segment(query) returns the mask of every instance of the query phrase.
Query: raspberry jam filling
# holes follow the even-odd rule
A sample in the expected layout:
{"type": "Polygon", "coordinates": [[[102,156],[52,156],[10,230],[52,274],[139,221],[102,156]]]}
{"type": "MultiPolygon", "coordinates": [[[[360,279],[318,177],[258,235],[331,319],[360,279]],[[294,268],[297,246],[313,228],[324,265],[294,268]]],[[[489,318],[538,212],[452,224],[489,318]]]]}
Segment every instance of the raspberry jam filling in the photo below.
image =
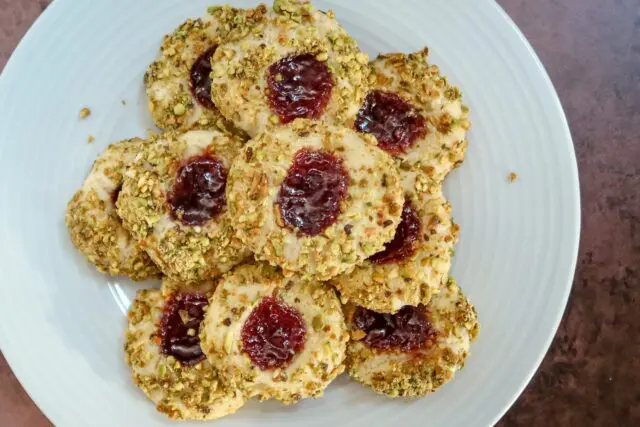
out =
{"type": "Polygon", "coordinates": [[[194,63],[190,71],[191,89],[194,96],[201,105],[209,109],[215,109],[215,106],[211,98],[211,91],[212,81],[210,75],[212,70],[211,59],[218,46],[214,46],[203,53],[194,63]]]}
{"type": "Polygon", "coordinates": [[[421,225],[421,222],[416,210],[408,199],[404,204],[400,223],[397,228],[395,235],[392,241],[386,244],[384,250],[375,254],[369,258],[369,261],[378,264],[383,264],[398,263],[411,256],[416,252],[416,243],[419,237],[421,225]]]}
{"type": "Polygon", "coordinates": [[[377,139],[379,147],[393,155],[402,154],[418,140],[426,135],[427,131],[425,118],[419,114],[418,110],[395,93],[374,90],[368,94],[356,118],[355,125],[356,130],[365,133],[373,134],[377,139]]]}
{"type": "Polygon", "coordinates": [[[122,189],[122,184],[120,184],[112,191],[110,195],[113,205],[115,205],[117,201],[119,196],[122,189]]]}
{"type": "Polygon", "coordinates": [[[372,311],[359,306],[354,313],[353,324],[355,328],[362,331],[367,335],[361,340],[373,348],[381,350],[391,350],[410,351],[425,347],[431,343],[437,334],[425,313],[425,307],[421,305],[417,307],[405,306],[395,314],[385,314],[372,311]]]}
{"type": "Polygon", "coordinates": [[[298,230],[305,235],[314,236],[319,234],[336,221],[340,213],[340,206],[347,194],[348,174],[342,164],[342,160],[324,151],[313,151],[304,149],[295,154],[294,160],[280,188],[277,203],[283,222],[287,225],[298,230]]]}
{"type": "Polygon", "coordinates": [[[291,361],[304,347],[306,335],[306,328],[301,315],[296,309],[273,297],[266,297],[252,310],[243,327],[241,334],[244,352],[248,355],[254,365],[264,371],[277,368],[286,367],[291,361]]]}
{"type": "Polygon", "coordinates": [[[330,70],[326,64],[316,59],[315,55],[307,54],[286,57],[272,64],[268,69],[268,97],[271,109],[280,119],[282,123],[288,123],[297,118],[307,118],[312,119],[319,118],[323,113],[330,99],[334,83],[330,70]]]}
{"type": "Polygon", "coordinates": [[[180,167],[177,173],[176,181],[168,198],[168,202],[173,218],[178,220],[187,225],[200,225],[218,215],[226,206],[226,199],[225,192],[227,177],[227,171],[222,162],[218,159],[209,155],[191,157],[180,167]]]}
{"type": "Polygon", "coordinates": [[[205,314],[205,310],[208,304],[208,298],[202,294],[182,294],[178,293],[172,297],[165,307],[160,323],[159,336],[161,340],[161,348],[164,355],[172,356],[182,364],[188,366],[192,366],[205,359],[204,355],[200,347],[199,328],[205,314]]]}

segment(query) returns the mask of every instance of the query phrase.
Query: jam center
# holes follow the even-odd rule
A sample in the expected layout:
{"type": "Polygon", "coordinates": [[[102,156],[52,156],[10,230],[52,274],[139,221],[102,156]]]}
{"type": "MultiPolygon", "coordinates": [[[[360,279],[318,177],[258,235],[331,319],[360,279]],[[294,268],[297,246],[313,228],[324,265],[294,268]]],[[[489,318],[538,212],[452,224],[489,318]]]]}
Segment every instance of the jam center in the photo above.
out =
{"type": "Polygon", "coordinates": [[[326,64],[316,59],[314,55],[308,54],[286,57],[272,64],[268,69],[268,96],[271,108],[279,117],[282,123],[288,123],[297,118],[304,118],[315,119],[321,116],[329,102],[334,84],[330,70],[326,64]]]}
{"type": "Polygon", "coordinates": [[[191,88],[194,96],[201,105],[209,109],[215,109],[215,106],[211,98],[211,91],[212,81],[210,76],[212,69],[211,59],[218,46],[214,46],[203,53],[195,62],[192,67],[190,72],[191,88]]]}
{"type": "Polygon", "coordinates": [[[360,132],[373,134],[377,138],[379,147],[393,155],[398,155],[403,153],[419,139],[425,136],[427,131],[425,118],[419,114],[418,110],[395,93],[374,90],[368,94],[356,118],[355,127],[360,132]]]}
{"type": "Polygon", "coordinates": [[[114,207],[119,197],[120,193],[122,189],[122,184],[120,184],[112,191],[110,195],[114,207]]]}
{"type": "Polygon", "coordinates": [[[172,216],[187,225],[200,225],[219,214],[224,208],[226,204],[225,192],[227,177],[227,171],[221,161],[209,155],[191,157],[178,169],[176,181],[168,198],[168,202],[171,210],[172,216]]]}
{"type": "Polygon", "coordinates": [[[199,328],[204,317],[208,299],[204,294],[182,294],[178,293],[172,297],[165,307],[160,323],[159,335],[161,340],[161,347],[163,354],[173,357],[185,366],[192,366],[205,359],[204,355],[200,347],[199,328]]]}
{"type": "Polygon", "coordinates": [[[395,314],[388,314],[378,313],[359,306],[356,310],[353,320],[354,327],[366,334],[363,341],[371,347],[381,350],[391,350],[412,351],[426,346],[436,337],[436,332],[426,316],[424,306],[413,307],[405,306],[395,314]]]}
{"type": "Polygon", "coordinates": [[[287,225],[297,229],[305,235],[314,236],[319,234],[336,221],[340,213],[340,206],[347,194],[348,174],[343,166],[342,161],[329,153],[322,151],[301,150],[295,155],[294,160],[281,186],[277,202],[283,222],[287,225]]]}
{"type": "Polygon", "coordinates": [[[254,365],[263,370],[273,369],[287,366],[293,358],[297,354],[304,348],[306,333],[306,328],[301,315],[296,309],[273,297],[266,297],[252,310],[243,327],[242,332],[243,351],[248,355],[254,365]]]}
{"type": "Polygon", "coordinates": [[[420,235],[421,222],[417,212],[408,200],[404,204],[400,223],[396,230],[393,240],[386,244],[384,250],[373,255],[368,260],[377,264],[398,263],[411,256],[416,252],[416,243],[420,235]]]}

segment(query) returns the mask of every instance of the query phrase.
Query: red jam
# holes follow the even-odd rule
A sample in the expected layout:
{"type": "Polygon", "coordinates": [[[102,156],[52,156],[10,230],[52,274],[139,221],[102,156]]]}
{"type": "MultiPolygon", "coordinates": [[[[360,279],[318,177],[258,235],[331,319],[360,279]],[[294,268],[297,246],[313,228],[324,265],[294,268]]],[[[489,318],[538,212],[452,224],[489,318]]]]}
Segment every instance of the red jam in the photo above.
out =
{"type": "Polygon", "coordinates": [[[398,263],[411,256],[416,252],[416,243],[420,235],[421,222],[417,212],[410,201],[405,201],[402,212],[401,221],[396,230],[395,236],[392,241],[386,244],[384,250],[375,254],[369,258],[369,261],[378,264],[383,264],[398,263]]]}
{"type": "Polygon", "coordinates": [[[313,151],[304,149],[295,154],[294,160],[281,186],[277,201],[281,216],[285,224],[298,230],[305,235],[314,236],[319,234],[336,221],[340,213],[340,205],[347,194],[348,174],[343,166],[342,161],[329,153],[322,151],[313,151]]]}
{"type": "Polygon", "coordinates": [[[121,184],[113,190],[110,195],[112,203],[115,205],[118,199],[120,193],[122,189],[122,184],[121,184]]]}
{"type": "Polygon", "coordinates": [[[325,63],[318,60],[311,53],[286,57],[272,64],[268,69],[268,96],[271,108],[279,117],[282,123],[288,123],[297,118],[307,118],[312,119],[319,118],[323,113],[330,99],[334,83],[330,70],[325,63]]]}
{"type": "Polygon", "coordinates": [[[373,134],[377,139],[379,147],[393,155],[402,154],[418,140],[426,135],[427,131],[425,118],[419,114],[418,110],[395,93],[374,90],[368,94],[356,118],[355,127],[360,132],[373,134]]]}
{"type": "Polygon", "coordinates": [[[211,91],[212,81],[210,75],[212,70],[211,59],[218,46],[214,46],[203,53],[194,63],[190,71],[191,88],[194,96],[203,107],[210,109],[215,109],[215,106],[211,98],[211,91]]]}
{"type": "Polygon", "coordinates": [[[200,347],[199,328],[205,314],[205,310],[208,304],[208,298],[202,294],[182,294],[178,293],[172,297],[165,307],[160,323],[159,336],[161,340],[161,348],[164,355],[172,356],[182,364],[191,367],[206,358],[200,347]]]}
{"type": "Polygon", "coordinates": [[[382,314],[361,307],[357,308],[353,318],[353,326],[366,334],[362,341],[371,347],[380,350],[391,350],[410,351],[425,347],[431,343],[436,336],[436,332],[427,317],[424,306],[404,306],[395,314],[382,314]]]}
{"type": "Polygon", "coordinates": [[[191,157],[181,166],[177,173],[176,181],[168,198],[168,202],[173,218],[178,220],[187,225],[200,225],[219,214],[226,205],[225,191],[228,172],[221,161],[209,155],[191,157]]]}
{"type": "Polygon", "coordinates": [[[248,355],[254,365],[264,371],[287,366],[293,358],[297,354],[304,348],[306,333],[306,327],[301,315],[296,309],[273,297],[266,297],[252,310],[243,327],[242,332],[243,351],[248,355]]]}

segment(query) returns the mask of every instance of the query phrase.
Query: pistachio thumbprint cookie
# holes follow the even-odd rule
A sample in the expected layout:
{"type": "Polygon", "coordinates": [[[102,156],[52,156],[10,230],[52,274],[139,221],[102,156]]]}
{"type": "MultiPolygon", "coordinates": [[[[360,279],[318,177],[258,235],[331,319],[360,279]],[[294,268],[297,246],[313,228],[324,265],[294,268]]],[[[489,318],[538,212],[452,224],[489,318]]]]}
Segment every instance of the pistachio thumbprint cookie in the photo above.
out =
{"type": "Polygon", "coordinates": [[[149,68],[144,77],[150,112],[156,125],[164,130],[187,130],[194,127],[205,129],[215,128],[233,131],[233,126],[223,118],[211,98],[211,59],[219,45],[246,36],[265,21],[266,6],[261,5],[253,9],[239,9],[228,6],[211,7],[206,17],[187,20],[171,34],[166,36],[161,47],[161,55],[149,68]]]}
{"type": "Polygon", "coordinates": [[[454,374],[463,367],[471,342],[475,339],[479,329],[476,312],[452,278],[434,297],[428,305],[406,306],[394,314],[379,313],[351,304],[345,306],[345,316],[352,337],[347,350],[347,371],[353,378],[377,392],[393,397],[416,397],[431,393],[453,378],[454,374]]]}
{"type": "Polygon", "coordinates": [[[136,156],[145,144],[144,140],[136,138],[112,144],[98,157],[82,187],[73,197],[67,207],[65,220],[73,243],[99,271],[112,275],[126,275],[135,280],[143,280],[159,276],[160,272],[147,255],[124,227],[116,212],[116,204],[122,185],[125,168],[136,156]]]}
{"type": "Polygon", "coordinates": [[[212,59],[212,98],[222,113],[238,127],[254,137],[271,125],[290,122],[297,118],[313,119],[332,124],[351,125],[368,89],[369,68],[367,55],[360,51],[356,43],[339,24],[332,12],[324,13],[316,10],[309,3],[298,0],[275,0],[274,7],[261,31],[253,32],[243,39],[222,45],[215,52],[212,59]]]}
{"type": "Polygon", "coordinates": [[[348,336],[339,300],[333,290],[319,282],[288,279],[270,265],[261,263],[240,266],[223,278],[212,298],[201,331],[202,348],[213,365],[221,367],[221,373],[229,383],[245,391],[248,396],[255,396],[262,400],[272,398],[288,404],[310,397],[319,397],[330,382],[343,372],[345,351],[348,336]]]}
{"type": "Polygon", "coordinates": [[[211,420],[233,413],[245,403],[245,396],[238,390],[227,386],[219,377],[218,370],[207,360],[200,346],[199,331],[213,286],[206,291],[200,292],[179,292],[164,294],[159,290],[143,290],[139,291],[129,311],[125,350],[127,362],[131,368],[134,382],[156,405],[157,409],[172,419],[183,420],[211,420]]]}
{"type": "Polygon", "coordinates": [[[228,171],[241,146],[241,141],[218,131],[206,131],[198,130],[182,134],[170,133],[154,137],[127,170],[118,202],[118,211],[125,225],[166,275],[185,282],[194,282],[210,279],[227,271],[244,260],[250,254],[235,236],[229,218],[225,193],[228,171]]]}
{"type": "Polygon", "coordinates": [[[286,276],[297,273],[307,278],[325,280],[350,270],[370,256],[384,249],[384,245],[391,240],[400,221],[404,199],[399,176],[391,157],[367,142],[352,130],[305,120],[298,120],[289,125],[275,128],[255,138],[245,145],[230,171],[227,192],[230,213],[239,236],[260,259],[282,267],[286,276]]]}
{"type": "MultiPolygon", "coordinates": [[[[414,187],[405,188],[405,202],[403,207],[401,221],[395,232],[393,240],[386,244],[383,250],[371,256],[351,272],[334,278],[331,283],[339,290],[343,303],[350,302],[379,312],[394,313],[406,305],[427,304],[435,293],[447,282],[454,246],[457,242],[459,227],[452,222],[450,206],[443,195],[440,184],[435,184],[419,193],[414,187]]],[[[409,178],[402,182],[412,182],[409,178]]]]}
{"type": "Polygon", "coordinates": [[[355,121],[355,127],[359,132],[374,135],[378,141],[378,146],[410,166],[422,170],[436,183],[441,182],[452,169],[462,163],[467,146],[466,134],[471,125],[468,119],[468,108],[462,104],[462,95],[458,88],[451,86],[445,77],[440,74],[438,67],[427,62],[428,50],[426,49],[412,54],[395,53],[381,55],[371,63],[373,72],[371,90],[366,97],[355,121]]]}

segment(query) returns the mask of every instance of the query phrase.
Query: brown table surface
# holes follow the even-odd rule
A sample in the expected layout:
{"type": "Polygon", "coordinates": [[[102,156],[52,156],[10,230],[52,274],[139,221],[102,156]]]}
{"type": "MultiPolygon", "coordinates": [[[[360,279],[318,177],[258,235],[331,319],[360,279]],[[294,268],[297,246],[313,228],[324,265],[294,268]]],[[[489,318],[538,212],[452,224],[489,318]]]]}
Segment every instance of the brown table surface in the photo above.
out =
{"type": "MultiPolygon", "coordinates": [[[[498,0],[527,36],[544,62],[559,93],[571,125],[580,172],[583,221],[580,253],[573,291],[562,324],[541,368],[518,401],[498,425],[503,426],[596,426],[628,427],[640,425],[640,246],[640,4],[638,0],[498,0]]],[[[0,426],[47,426],[51,425],[23,390],[0,354],[0,426]]],[[[47,6],[50,0],[0,0],[0,69],[32,22],[47,6]]]]}

